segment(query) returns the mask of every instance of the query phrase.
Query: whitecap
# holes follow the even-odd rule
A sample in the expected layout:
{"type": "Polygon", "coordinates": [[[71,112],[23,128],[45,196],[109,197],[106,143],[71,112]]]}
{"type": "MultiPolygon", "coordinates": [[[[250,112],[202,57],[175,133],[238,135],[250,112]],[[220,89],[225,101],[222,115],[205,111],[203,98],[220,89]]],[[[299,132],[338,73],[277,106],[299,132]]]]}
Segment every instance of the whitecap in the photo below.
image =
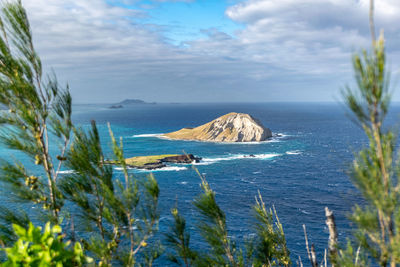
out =
{"type": "Polygon", "coordinates": [[[275,133],[277,134],[273,134],[273,137],[278,138],[284,138],[292,136],[292,135],[287,134],[283,133],[275,133]]]}
{"type": "Polygon", "coordinates": [[[287,151],[286,154],[291,155],[298,155],[302,153],[302,152],[298,150],[293,150],[295,151],[287,151]]]}
{"type": "Polygon", "coordinates": [[[217,162],[224,161],[236,160],[247,159],[257,159],[261,160],[270,159],[276,157],[281,156],[281,154],[271,153],[267,153],[269,154],[250,154],[252,155],[240,154],[233,155],[226,157],[204,158],[198,163],[193,163],[193,165],[209,165],[217,162]]]}
{"type": "Polygon", "coordinates": [[[72,170],[65,170],[63,171],[59,171],[60,174],[71,174],[75,172],[72,170]]]}
{"type": "Polygon", "coordinates": [[[179,184],[185,185],[189,182],[186,181],[182,181],[184,182],[180,182],[179,184]]]}
{"type": "Polygon", "coordinates": [[[256,145],[270,143],[275,143],[282,142],[281,138],[282,139],[284,139],[293,135],[290,135],[282,133],[274,133],[272,137],[268,139],[263,141],[245,142],[214,142],[218,144],[223,144],[223,145],[227,144],[240,145],[256,145]]]}
{"type": "Polygon", "coordinates": [[[134,135],[131,137],[136,138],[143,138],[156,137],[160,137],[164,134],[160,133],[155,133],[157,134],[144,134],[134,135]]]}
{"type": "Polygon", "coordinates": [[[244,158],[249,159],[253,158],[262,159],[268,159],[273,158],[279,156],[281,156],[281,154],[269,153],[271,154],[255,154],[254,157],[245,156],[244,158]]]}
{"type": "MultiPolygon", "coordinates": [[[[187,167],[173,166],[166,166],[166,167],[155,169],[150,170],[134,168],[130,167],[127,167],[128,170],[133,170],[137,172],[144,172],[161,171],[178,171],[187,170],[187,167]]],[[[114,167],[114,170],[119,171],[123,171],[123,168],[121,167],[114,167]]]]}
{"type": "Polygon", "coordinates": [[[302,209],[300,209],[301,212],[308,215],[312,213],[306,211],[302,209]]]}
{"type": "Polygon", "coordinates": [[[222,145],[258,145],[262,144],[271,143],[281,142],[280,140],[276,139],[273,136],[273,138],[263,141],[244,142],[214,142],[214,143],[222,145]]]}
{"type": "MultiPolygon", "coordinates": [[[[114,167],[114,170],[118,171],[122,171],[125,169],[121,167],[114,167]]],[[[135,168],[129,167],[127,167],[127,170],[133,169],[135,168]]]]}
{"type": "Polygon", "coordinates": [[[152,170],[138,169],[139,172],[146,172],[163,171],[181,171],[189,169],[187,167],[173,166],[168,166],[161,168],[152,170]]]}

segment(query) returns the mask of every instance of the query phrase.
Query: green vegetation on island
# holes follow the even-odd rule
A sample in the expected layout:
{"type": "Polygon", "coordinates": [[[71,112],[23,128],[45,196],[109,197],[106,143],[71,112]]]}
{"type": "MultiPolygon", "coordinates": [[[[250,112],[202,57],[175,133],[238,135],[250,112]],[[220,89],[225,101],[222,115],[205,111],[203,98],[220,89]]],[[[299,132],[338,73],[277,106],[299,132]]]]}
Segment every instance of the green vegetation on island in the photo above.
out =
{"type": "Polygon", "coordinates": [[[160,163],[162,159],[166,158],[167,157],[173,157],[180,156],[177,154],[166,154],[164,155],[160,155],[144,156],[140,156],[129,158],[126,159],[126,163],[128,166],[137,167],[142,167],[146,165],[151,164],[160,163]]]}

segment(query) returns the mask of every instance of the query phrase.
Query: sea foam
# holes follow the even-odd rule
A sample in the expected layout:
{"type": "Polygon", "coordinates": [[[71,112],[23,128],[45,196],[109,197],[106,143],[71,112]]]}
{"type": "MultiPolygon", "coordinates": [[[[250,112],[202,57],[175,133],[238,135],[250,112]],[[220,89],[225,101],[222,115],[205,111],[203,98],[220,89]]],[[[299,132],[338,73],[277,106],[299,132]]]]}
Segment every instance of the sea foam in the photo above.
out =
{"type": "Polygon", "coordinates": [[[59,171],[60,174],[71,174],[75,172],[72,170],[62,170],[64,171],[59,171]]]}
{"type": "Polygon", "coordinates": [[[216,163],[222,161],[241,160],[244,159],[255,159],[262,160],[271,159],[283,155],[281,154],[273,153],[269,153],[267,154],[255,154],[250,156],[250,155],[241,154],[237,154],[225,157],[205,158],[203,158],[199,163],[195,163],[192,165],[208,165],[216,163]]]}
{"type": "Polygon", "coordinates": [[[157,134],[144,134],[134,135],[131,137],[136,138],[143,138],[156,137],[160,137],[164,134],[160,133],[155,133],[157,134]]]}
{"type": "MultiPolygon", "coordinates": [[[[177,166],[167,166],[162,168],[150,170],[143,169],[131,168],[128,167],[128,169],[131,169],[137,172],[148,172],[165,171],[181,171],[189,169],[187,167],[177,166]]],[[[120,167],[115,167],[114,170],[118,171],[122,171],[124,169],[120,167]]]]}
{"type": "Polygon", "coordinates": [[[287,151],[286,154],[291,155],[298,155],[302,153],[302,152],[298,150],[293,150],[295,151],[287,151]]]}
{"type": "Polygon", "coordinates": [[[189,169],[187,167],[175,166],[168,166],[161,168],[152,170],[138,169],[139,172],[147,172],[164,171],[181,171],[189,169]]]}

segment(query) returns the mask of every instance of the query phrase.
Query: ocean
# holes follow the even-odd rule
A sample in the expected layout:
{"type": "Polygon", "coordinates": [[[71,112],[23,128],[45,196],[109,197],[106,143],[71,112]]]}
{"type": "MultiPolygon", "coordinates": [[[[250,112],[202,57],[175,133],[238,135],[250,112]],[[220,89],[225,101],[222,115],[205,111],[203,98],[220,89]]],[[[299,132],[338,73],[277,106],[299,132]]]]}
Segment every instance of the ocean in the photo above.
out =
{"type": "MultiPolygon", "coordinates": [[[[350,236],[351,226],[347,218],[355,203],[362,203],[362,199],[349,179],[348,170],[355,153],[363,147],[367,141],[361,129],[349,118],[343,105],[335,103],[215,103],[211,104],[175,104],[133,105],[118,109],[109,109],[107,105],[75,105],[73,119],[76,125],[89,125],[92,119],[97,121],[106,154],[111,156],[110,144],[107,123],[111,124],[112,129],[117,137],[123,137],[125,156],[190,153],[204,159],[194,166],[204,175],[215,192],[218,203],[225,212],[230,236],[239,243],[252,232],[253,223],[251,207],[255,204],[255,196],[260,192],[268,208],[275,206],[286,235],[287,243],[294,261],[300,256],[306,265],[306,250],[302,225],[306,224],[309,243],[314,243],[321,260],[328,241],[328,232],[325,224],[324,207],[329,207],[334,212],[341,242],[350,236]],[[159,134],[178,130],[184,127],[193,127],[203,124],[229,112],[241,112],[250,114],[272,130],[274,137],[268,141],[257,143],[212,143],[189,141],[176,141],[159,138],[159,134]],[[254,157],[248,157],[251,153],[254,157]]],[[[160,216],[159,237],[168,230],[171,221],[170,210],[177,205],[180,211],[185,217],[192,236],[191,241],[194,248],[205,250],[205,244],[195,229],[197,214],[192,203],[193,199],[201,193],[200,179],[191,165],[175,165],[152,172],[160,185],[160,216]]],[[[400,106],[394,106],[388,120],[388,125],[396,124],[400,110],[400,106]]],[[[148,175],[150,171],[136,170],[129,170],[138,177],[148,175]]],[[[155,262],[155,266],[166,266],[170,264],[164,257],[155,262]]],[[[2,149],[0,156],[7,156],[7,151],[2,149]]],[[[115,169],[116,176],[121,175],[119,170],[115,169]]]]}

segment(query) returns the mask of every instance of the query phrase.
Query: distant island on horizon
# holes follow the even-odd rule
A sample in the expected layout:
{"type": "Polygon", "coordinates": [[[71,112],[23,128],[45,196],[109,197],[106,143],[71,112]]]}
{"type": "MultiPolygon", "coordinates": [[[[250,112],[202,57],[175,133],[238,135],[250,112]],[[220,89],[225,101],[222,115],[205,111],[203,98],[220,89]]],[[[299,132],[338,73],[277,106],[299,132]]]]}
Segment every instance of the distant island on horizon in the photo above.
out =
{"type": "Polygon", "coordinates": [[[109,108],[112,109],[116,109],[123,108],[125,104],[126,105],[151,105],[158,104],[155,102],[146,102],[142,100],[138,99],[126,99],[122,101],[111,105],[109,108]]]}

